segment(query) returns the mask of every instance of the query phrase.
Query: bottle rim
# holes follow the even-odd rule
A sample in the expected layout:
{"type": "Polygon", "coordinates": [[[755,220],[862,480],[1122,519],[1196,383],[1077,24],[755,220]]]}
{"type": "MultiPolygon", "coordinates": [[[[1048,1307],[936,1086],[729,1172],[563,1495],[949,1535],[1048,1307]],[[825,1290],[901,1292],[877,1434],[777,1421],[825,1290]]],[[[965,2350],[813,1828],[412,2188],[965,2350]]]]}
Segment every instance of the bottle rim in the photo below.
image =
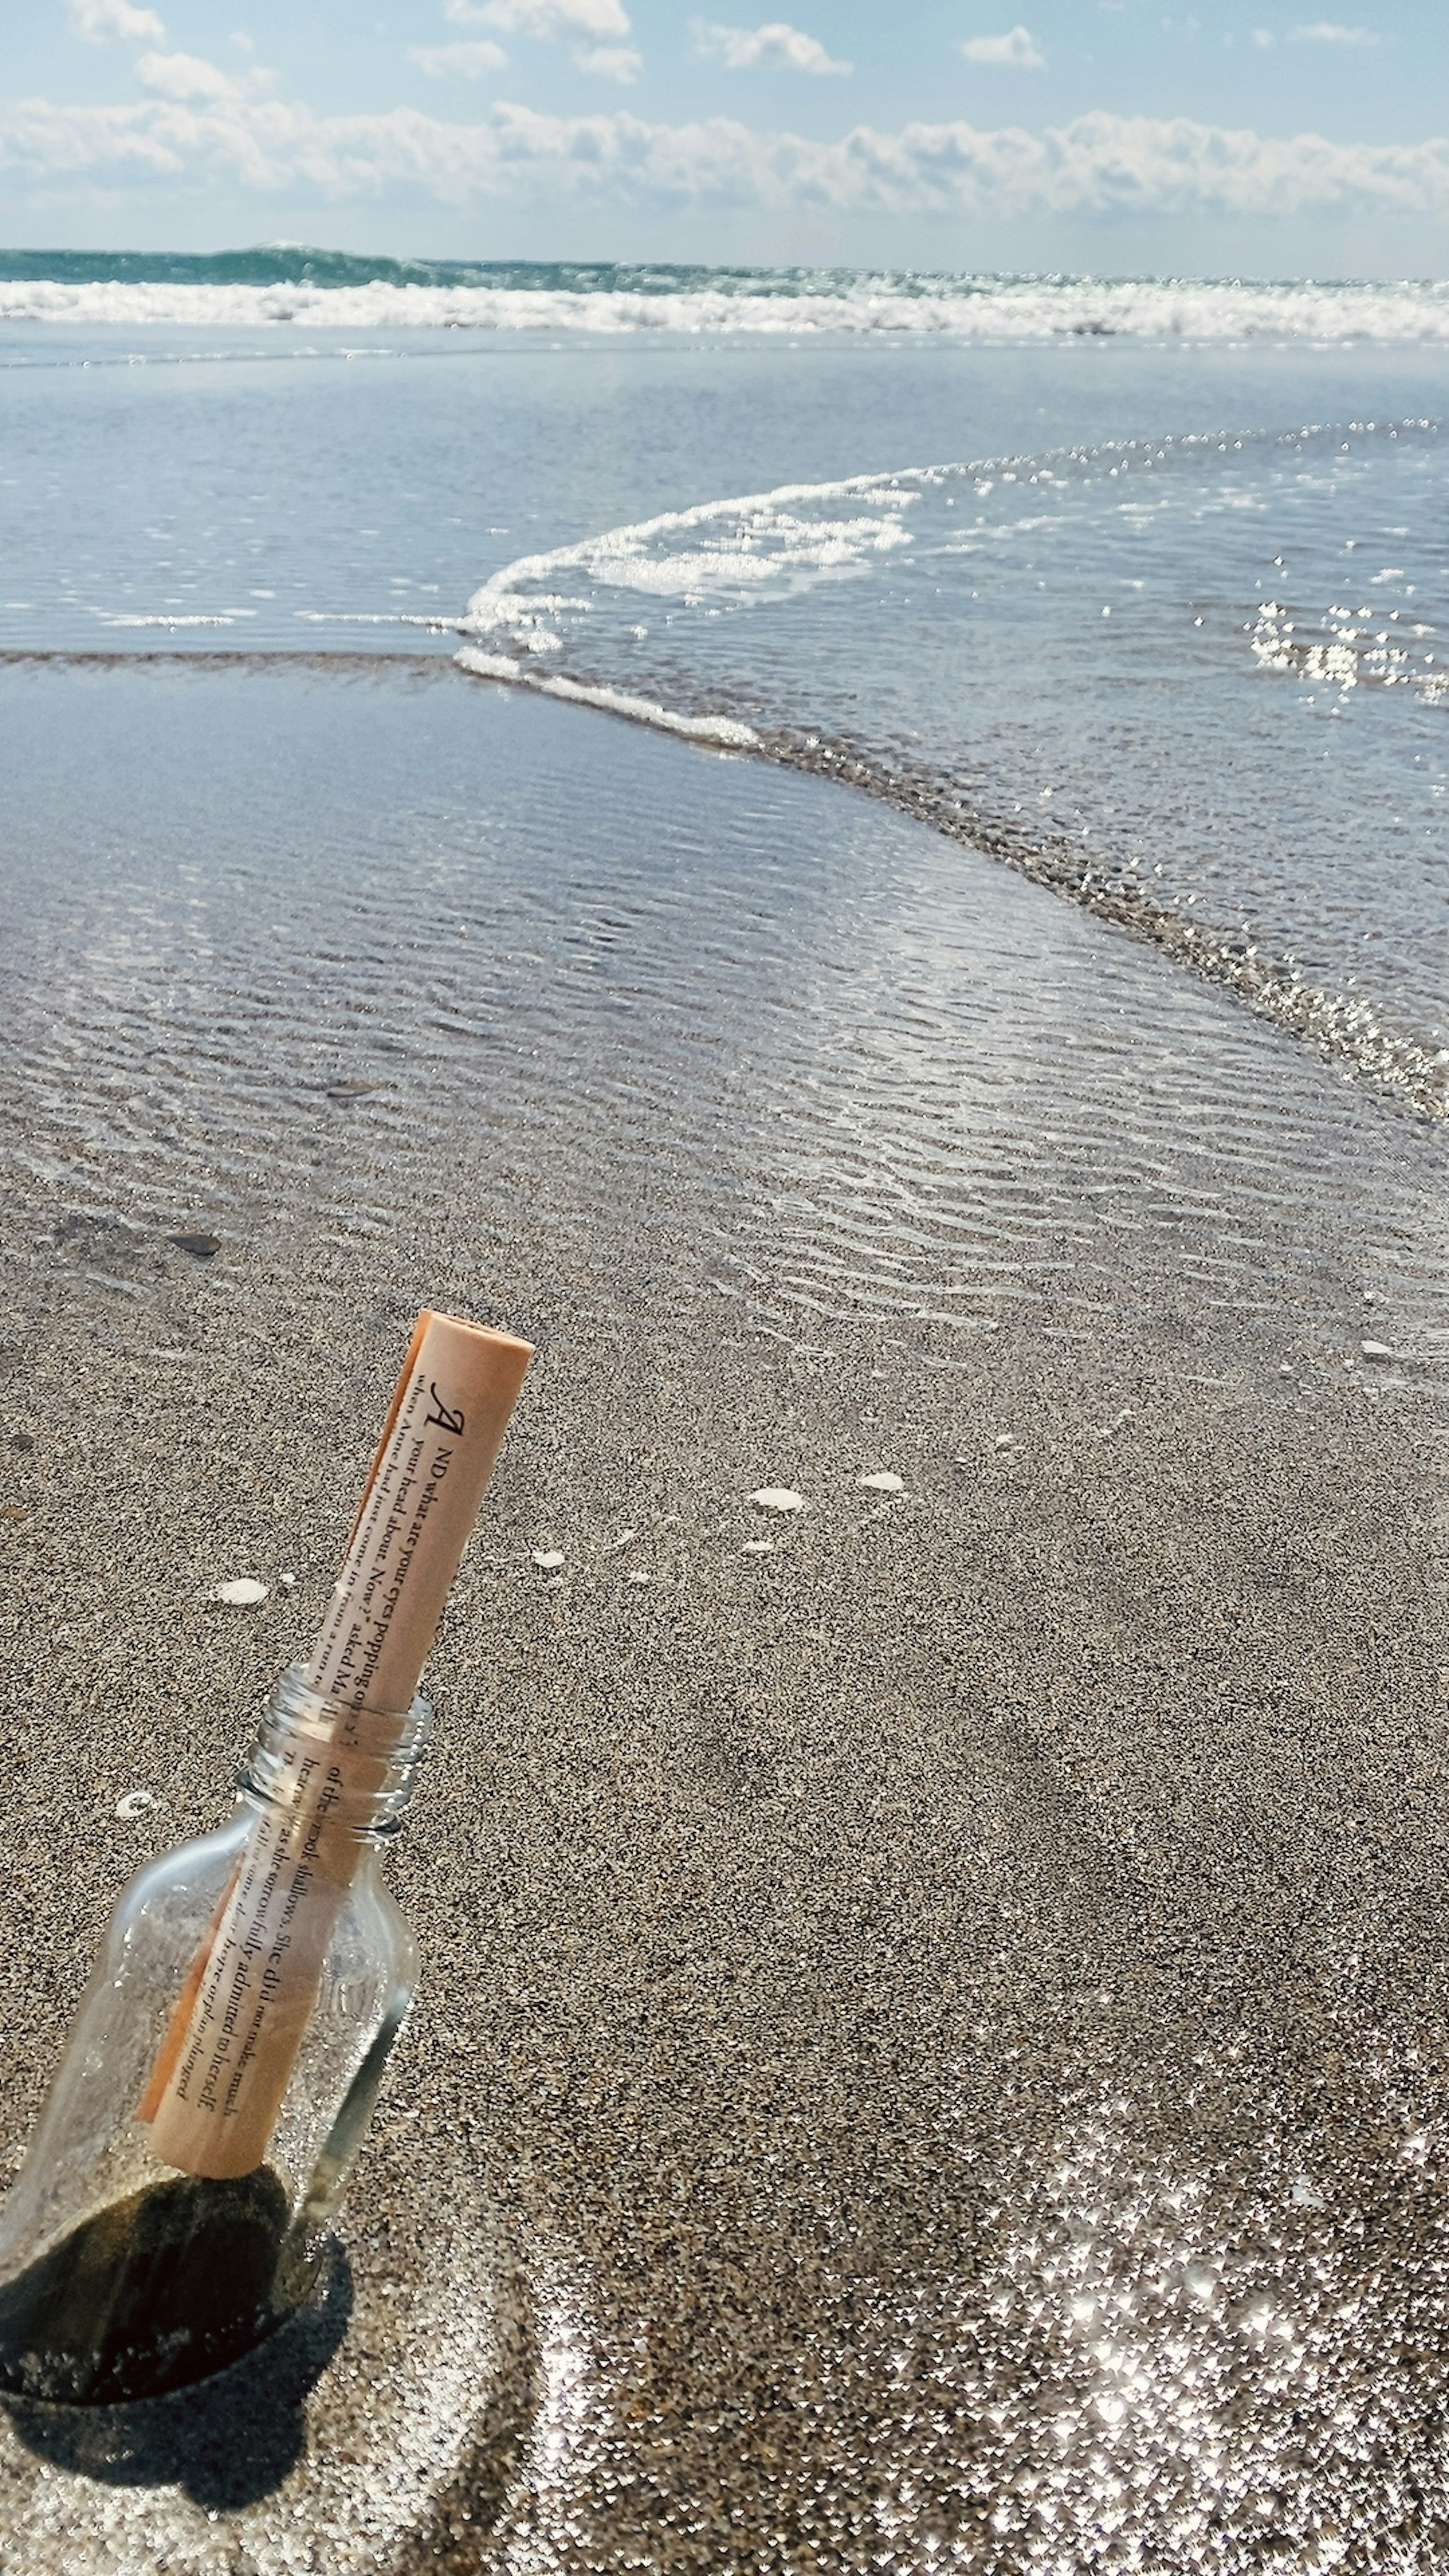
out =
{"type": "Polygon", "coordinates": [[[403,1712],[357,1708],[314,1688],[300,1664],[282,1674],[260,1720],[255,1746],[238,1777],[238,1793],[252,1805],[292,1812],[326,1780],[328,1802],[337,1827],[367,1842],[384,1842],[399,1832],[431,1730],[433,1708],[420,1692],[403,1712]]]}

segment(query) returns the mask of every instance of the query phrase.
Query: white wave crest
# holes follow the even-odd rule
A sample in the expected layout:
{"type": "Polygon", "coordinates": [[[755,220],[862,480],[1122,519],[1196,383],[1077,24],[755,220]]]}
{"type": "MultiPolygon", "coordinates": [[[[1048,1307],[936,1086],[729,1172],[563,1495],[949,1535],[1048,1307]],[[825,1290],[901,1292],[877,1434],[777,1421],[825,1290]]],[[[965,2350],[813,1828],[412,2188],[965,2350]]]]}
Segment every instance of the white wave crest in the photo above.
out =
{"type": "Polygon", "coordinates": [[[739,720],[712,714],[690,715],[668,709],[660,703],[607,687],[578,683],[560,675],[539,675],[508,657],[485,653],[466,645],[453,657],[459,667],[476,676],[532,689],[538,693],[608,712],[716,749],[748,750],[757,747],[760,738],[753,728],[739,720]]]}
{"type": "Polygon", "coordinates": [[[590,612],[592,599],[562,593],[554,586],[559,573],[575,573],[605,591],[631,591],[692,606],[784,597],[825,580],[857,577],[875,558],[911,544],[903,515],[937,469],[891,476],[865,476],[835,483],[783,486],[769,492],[714,500],[612,529],[570,545],[515,560],[490,577],[469,599],[462,626],[469,635],[508,639],[518,651],[534,654],[559,649],[563,619],[590,612]],[[854,505],[844,514],[833,514],[827,505],[843,501],[854,505]]]}
{"type": "Polygon", "coordinates": [[[287,325],[351,333],[421,328],[595,336],[674,333],[690,336],[898,336],[1021,344],[1081,335],[1183,341],[1449,342],[1449,284],[1356,285],[1204,283],[1170,280],[1128,282],[1019,278],[897,278],[887,275],[812,283],[791,279],[654,292],[372,283],[334,288],[305,284],[0,281],[0,321],[91,327],[221,329],[287,325]]]}

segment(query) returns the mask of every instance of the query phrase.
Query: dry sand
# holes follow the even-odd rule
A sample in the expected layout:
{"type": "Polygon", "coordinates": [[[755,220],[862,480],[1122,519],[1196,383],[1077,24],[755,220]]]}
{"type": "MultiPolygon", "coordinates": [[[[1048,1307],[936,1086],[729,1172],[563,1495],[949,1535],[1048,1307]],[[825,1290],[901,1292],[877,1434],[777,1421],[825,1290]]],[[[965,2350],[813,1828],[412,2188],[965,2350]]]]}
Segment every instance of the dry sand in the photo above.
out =
{"type": "MultiPolygon", "coordinates": [[[[597,828],[599,766],[621,817],[615,895],[629,942],[677,1013],[637,1011],[623,1033],[630,1080],[603,1081],[544,946],[531,1044],[471,1116],[445,1033],[394,1074],[406,1097],[278,1097],[274,1150],[219,1134],[200,1031],[229,1047],[247,1101],[247,994],[280,1052],[293,1006],[214,943],[188,984],[164,950],[160,877],[132,892],[152,949],[86,990],[28,985],[6,1224],[2,1450],[10,1750],[0,1920],[4,2141],[13,2166],[118,1881],[159,1844],[210,1823],[247,1741],[248,1710],[311,1634],[414,1307],[424,1298],[525,1331],[541,1346],[432,1667],[440,1742],[393,1866],[425,1980],[358,2171],[326,2300],[223,2380],[153,2407],[0,2423],[0,2568],[116,2572],[1440,2568],[1449,2552],[1444,1915],[1443,1144],[1113,935],[812,780],[713,763],[614,725],[467,695],[478,794],[506,819],[510,782],[553,801],[529,866],[550,888],[561,943],[584,916],[559,853],[597,828]],[[150,992],[186,1059],[141,1151],[107,1107],[121,1059],[145,1062],[150,992]],[[768,848],[770,883],[722,885],[737,952],[681,943],[679,868],[768,848]],[[838,887],[811,860],[895,886],[895,942],[852,928],[857,985],[841,996],[838,887]],[[681,1083],[680,1046],[705,1045],[712,992],[747,1075],[739,1111],[681,1083]],[[768,1086],[840,1096],[854,1049],[847,1137],[803,1125],[779,1143],[768,1086]],[[964,903],[986,975],[940,957],[929,905],[964,903]],[[987,1309],[950,1304],[951,1262],[1002,1265],[987,1309]],[[253,1574],[272,1587],[253,1611],[205,1595],[253,1574]],[[186,1217],[223,1248],[200,1260],[168,1240],[186,1217]],[[745,1499],[765,1484],[809,1507],[772,1519],[745,1499]],[[739,954],[763,998],[753,1019],[730,997],[739,954]],[[788,1064],[766,1044],[772,1011],[797,1031],[788,1064]]],[[[32,894],[25,936],[60,957],[88,893],[32,894]]],[[[337,956],[360,955],[379,915],[333,880],[337,956]]],[[[448,899],[484,926],[507,908],[496,881],[448,899]]],[[[333,1019],[331,1078],[378,1070],[333,1019]]]]}

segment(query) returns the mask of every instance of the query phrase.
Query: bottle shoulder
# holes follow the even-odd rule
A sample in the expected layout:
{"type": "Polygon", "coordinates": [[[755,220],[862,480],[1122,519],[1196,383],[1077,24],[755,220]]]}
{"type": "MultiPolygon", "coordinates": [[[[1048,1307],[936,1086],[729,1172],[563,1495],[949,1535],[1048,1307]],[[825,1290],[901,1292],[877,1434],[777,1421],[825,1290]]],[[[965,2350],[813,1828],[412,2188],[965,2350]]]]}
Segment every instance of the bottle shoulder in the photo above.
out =
{"type": "MultiPolygon", "coordinates": [[[[224,1898],[241,1863],[255,1815],[244,1799],[232,1816],[210,1832],[174,1845],[144,1863],[124,1886],[114,1906],[108,1930],[107,1950],[126,1952],[146,1937],[206,1927],[224,1898]]],[[[383,1876],[377,1847],[362,1850],[341,1913],[352,1940],[404,1965],[416,1959],[416,1938],[383,1876]]]]}
{"type": "Polygon", "coordinates": [[[378,1851],[374,1846],[364,1851],[350,1890],[345,1916],[351,1917],[357,1936],[380,1960],[385,1960],[395,1978],[410,1988],[416,1983],[420,1957],[415,1935],[383,1875],[378,1851]]]}
{"type": "Polygon", "coordinates": [[[233,1874],[247,1838],[248,1814],[240,1802],[234,1815],[209,1832],[170,1847],[141,1865],[121,1890],[110,1917],[109,1940],[124,1943],[147,1917],[172,1921],[197,1916],[208,1921],[233,1874]]]}

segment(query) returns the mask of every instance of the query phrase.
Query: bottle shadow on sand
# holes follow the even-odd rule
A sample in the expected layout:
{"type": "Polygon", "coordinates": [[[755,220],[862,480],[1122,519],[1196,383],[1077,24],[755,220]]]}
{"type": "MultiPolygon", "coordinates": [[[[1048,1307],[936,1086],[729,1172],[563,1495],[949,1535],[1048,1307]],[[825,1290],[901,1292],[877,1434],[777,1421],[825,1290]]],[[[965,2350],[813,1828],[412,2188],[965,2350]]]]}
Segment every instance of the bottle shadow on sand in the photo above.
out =
{"type": "Polygon", "coordinates": [[[174,2485],[207,2511],[239,2510],[273,2492],[301,2460],[307,2445],[306,2401],[343,2340],[353,2307],[353,2274],[342,2246],[334,2240],[326,2246],[314,2290],[304,2306],[227,2369],[162,2396],[107,2404],[58,2404],[4,2393],[0,2401],[17,2435],[30,2451],[57,2467],[116,2486],[174,2485]]]}

